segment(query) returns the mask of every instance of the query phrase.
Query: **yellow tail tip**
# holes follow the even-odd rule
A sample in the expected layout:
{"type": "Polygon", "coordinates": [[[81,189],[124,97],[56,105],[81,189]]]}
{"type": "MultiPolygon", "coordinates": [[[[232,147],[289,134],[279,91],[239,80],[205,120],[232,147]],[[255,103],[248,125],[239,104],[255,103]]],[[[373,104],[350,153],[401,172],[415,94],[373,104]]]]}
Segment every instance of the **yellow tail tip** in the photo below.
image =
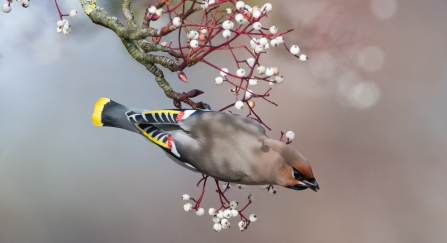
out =
{"type": "Polygon", "coordinates": [[[102,120],[101,118],[102,112],[104,108],[105,104],[109,103],[110,101],[110,99],[102,97],[96,102],[92,116],[92,121],[95,126],[103,126],[102,120]]]}

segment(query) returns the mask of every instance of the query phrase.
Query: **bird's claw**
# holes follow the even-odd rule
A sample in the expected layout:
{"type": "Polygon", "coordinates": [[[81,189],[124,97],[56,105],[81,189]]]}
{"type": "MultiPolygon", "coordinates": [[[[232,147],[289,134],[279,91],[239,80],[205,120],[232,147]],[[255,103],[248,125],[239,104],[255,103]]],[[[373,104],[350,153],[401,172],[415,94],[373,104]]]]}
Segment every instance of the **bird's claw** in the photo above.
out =
{"type": "Polygon", "coordinates": [[[178,108],[179,109],[181,109],[182,105],[181,104],[182,102],[187,104],[191,106],[194,109],[211,109],[211,107],[207,104],[203,102],[194,102],[189,98],[193,98],[198,96],[204,93],[203,91],[197,89],[193,89],[187,92],[184,92],[181,94],[175,92],[170,96],[172,97],[174,106],[178,108]]]}

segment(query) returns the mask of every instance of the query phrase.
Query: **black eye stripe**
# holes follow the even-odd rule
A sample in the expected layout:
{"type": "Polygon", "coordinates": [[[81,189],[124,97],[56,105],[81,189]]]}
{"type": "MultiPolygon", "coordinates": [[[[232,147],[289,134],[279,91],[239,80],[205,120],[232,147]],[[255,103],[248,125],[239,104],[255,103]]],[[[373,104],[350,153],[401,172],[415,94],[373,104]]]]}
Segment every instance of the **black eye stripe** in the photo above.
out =
{"type": "Polygon", "coordinates": [[[295,179],[298,180],[306,179],[307,178],[303,176],[299,171],[294,168],[293,169],[293,174],[295,179]]]}

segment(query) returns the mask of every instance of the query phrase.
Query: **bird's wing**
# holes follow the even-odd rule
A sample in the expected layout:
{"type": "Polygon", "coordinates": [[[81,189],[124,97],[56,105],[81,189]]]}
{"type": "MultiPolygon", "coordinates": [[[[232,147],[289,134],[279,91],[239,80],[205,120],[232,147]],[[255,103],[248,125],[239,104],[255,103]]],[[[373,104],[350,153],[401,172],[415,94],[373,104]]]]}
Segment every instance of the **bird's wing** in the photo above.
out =
{"type": "Polygon", "coordinates": [[[186,136],[180,137],[175,135],[183,132],[181,130],[179,131],[174,130],[166,131],[160,128],[153,124],[141,124],[135,123],[135,127],[139,130],[141,134],[157,145],[170,155],[173,160],[177,163],[191,170],[199,172],[196,166],[189,159],[188,153],[189,147],[193,148],[194,146],[198,146],[196,141],[186,136]],[[184,144],[188,146],[186,149],[184,144]]]}
{"type": "Polygon", "coordinates": [[[185,122],[183,121],[190,119],[191,117],[199,115],[203,113],[209,112],[212,110],[154,110],[150,111],[136,112],[132,110],[126,112],[126,115],[129,121],[138,124],[144,124],[167,125],[180,125],[183,129],[188,130],[181,126],[185,122]]]}

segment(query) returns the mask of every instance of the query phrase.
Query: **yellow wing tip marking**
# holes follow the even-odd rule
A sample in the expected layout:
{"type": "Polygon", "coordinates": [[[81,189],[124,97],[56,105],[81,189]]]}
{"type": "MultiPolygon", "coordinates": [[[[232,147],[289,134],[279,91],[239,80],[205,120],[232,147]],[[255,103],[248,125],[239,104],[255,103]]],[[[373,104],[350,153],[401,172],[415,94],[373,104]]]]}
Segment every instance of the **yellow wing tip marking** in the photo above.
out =
{"type": "Polygon", "coordinates": [[[182,111],[172,110],[152,110],[150,111],[146,111],[141,113],[144,114],[148,114],[163,113],[174,114],[178,114],[182,111]]]}
{"type": "Polygon", "coordinates": [[[168,148],[168,147],[167,143],[162,142],[161,139],[156,139],[149,134],[147,133],[136,124],[137,125],[135,125],[138,130],[151,141],[156,144],[162,147],[167,148],[168,148]]]}
{"type": "Polygon", "coordinates": [[[110,99],[102,97],[96,102],[92,116],[92,121],[95,126],[103,126],[102,120],[101,118],[102,112],[104,108],[105,104],[109,103],[110,101],[110,99]]]}

